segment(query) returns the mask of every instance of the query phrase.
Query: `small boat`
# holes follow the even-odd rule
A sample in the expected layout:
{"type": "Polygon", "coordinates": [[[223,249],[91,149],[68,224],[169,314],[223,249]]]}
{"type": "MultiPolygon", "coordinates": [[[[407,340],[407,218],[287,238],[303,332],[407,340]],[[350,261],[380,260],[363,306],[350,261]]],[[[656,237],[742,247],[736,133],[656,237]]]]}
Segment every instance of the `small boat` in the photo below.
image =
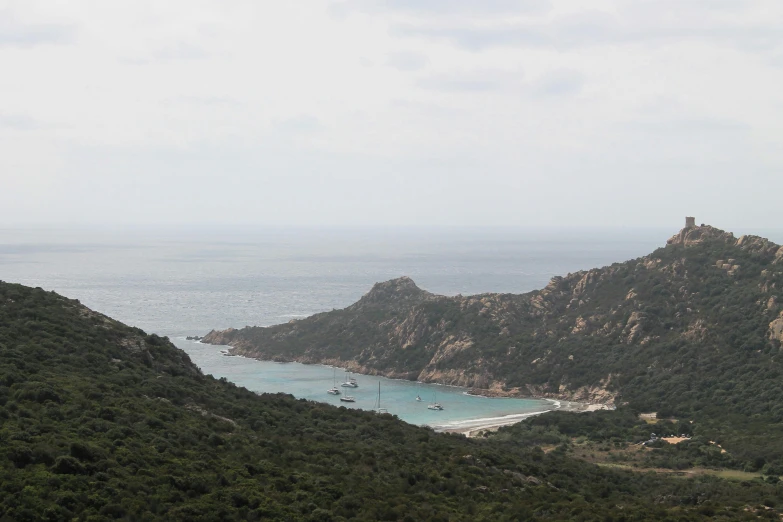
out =
{"type": "Polygon", "coordinates": [[[355,402],[355,397],[351,396],[344,396],[340,398],[340,401],[345,402],[355,402]]]}
{"type": "Polygon", "coordinates": [[[331,389],[327,390],[327,393],[333,395],[340,395],[341,393],[339,389],[336,385],[336,369],[335,369],[333,377],[333,386],[331,389]]]}
{"type": "Polygon", "coordinates": [[[357,388],[358,384],[355,378],[351,377],[349,373],[347,373],[346,376],[346,381],[341,384],[342,387],[346,387],[357,388]]]}
{"type": "Polygon", "coordinates": [[[422,401],[422,397],[421,399],[420,395],[417,395],[416,399],[414,399],[418,402],[421,402],[422,401]]]}
{"type": "Polygon", "coordinates": [[[444,409],[441,404],[436,401],[436,395],[437,394],[433,393],[433,402],[428,405],[427,408],[431,410],[441,411],[444,409]]]}
{"type": "Polygon", "coordinates": [[[378,414],[384,414],[389,413],[387,409],[381,407],[380,394],[380,381],[378,384],[378,394],[376,403],[375,408],[375,412],[378,414]]]}

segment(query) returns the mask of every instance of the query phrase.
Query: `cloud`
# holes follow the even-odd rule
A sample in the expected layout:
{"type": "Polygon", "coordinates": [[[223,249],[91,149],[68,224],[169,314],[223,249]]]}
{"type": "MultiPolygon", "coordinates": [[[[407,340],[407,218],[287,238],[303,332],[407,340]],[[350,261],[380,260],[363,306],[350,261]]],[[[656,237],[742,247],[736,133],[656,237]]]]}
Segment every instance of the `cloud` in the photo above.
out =
{"type": "MultiPolygon", "coordinates": [[[[145,3],[65,2],[13,0],[15,41],[43,26],[79,28],[68,46],[1,47],[0,116],[0,220],[139,222],[204,220],[205,208],[214,222],[354,224],[413,224],[422,222],[489,225],[615,223],[617,215],[633,213],[633,223],[662,222],[673,197],[688,203],[714,195],[714,208],[730,207],[761,224],[775,219],[776,199],[783,190],[783,176],[766,176],[783,169],[782,68],[780,37],[773,28],[783,1],[766,2],[714,0],[603,0],[596,2],[559,0],[550,12],[544,3],[463,1],[347,2],[355,10],[340,18],[329,12],[329,0],[302,7],[299,2],[162,2],[152,15],[145,3]],[[731,187],[738,177],[765,190],[739,200],[731,187]],[[259,192],[276,193],[274,205],[255,205],[259,192]],[[47,205],[41,204],[39,187],[48,187],[47,205]]],[[[37,41],[63,41],[56,31],[37,41]]]]}
{"type": "Polygon", "coordinates": [[[38,45],[70,43],[75,39],[76,30],[75,26],[59,24],[35,23],[25,23],[15,20],[10,11],[0,11],[0,46],[33,47],[38,45]]]}
{"type": "Polygon", "coordinates": [[[417,86],[428,89],[451,92],[483,92],[498,89],[500,85],[495,81],[487,79],[450,75],[441,75],[422,79],[417,82],[417,86]]]}
{"type": "Polygon", "coordinates": [[[585,82],[584,76],[581,72],[571,69],[559,69],[546,73],[533,84],[533,93],[539,96],[568,96],[576,94],[580,92],[585,82]]]}
{"type": "Polygon", "coordinates": [[[221,96],[200,96],[182,95],[169,99],[173,102],[202,106],[220,107],[227,108],[240,107],[244,105],[241,101],[231,97],[221,96]]]}
{"type": "Polygon", "coordinates": [[[276,123],[275,128],[279,131],[289,134],[307,134],[317,132],[323,129],[323,126],[319,119],[312,115],[302,114],[286,119],[280,121],[276,123]]]}
{"type": "Polygon", "coordinates": [[[455,22],[431,20],[416,23],[398,22],[391,26],[390,33],[394,36],[445,40],[458,47],[473,51],[502,47],[550,48],[564,50],[603,45],[615,45],[693,41],[701,41],[729,45],[745,51],[764,50],[774,50],[783,46],[783,34],[776,23],[759,20],[749,22],[739,19],[732,21],[725,16],[718,19],[703,19],[687,18],[671,20],[665,17],[648,15],[646,10],[625,10],[615,14],[594,10],[560,16],[552,20],[517,21],[510,24],[502,20],[496,23],[476,24],[460,21],[455,22]]]}
{"type": "Polygon", "coordinates": [[[761,149],[753,143],[754,127],[746,122],[735,118],[718,116],[670,100],[659,100],[624,118],[612,125],[613,157],[615,161],[625,161],[639,165],[670,170],[659,174],[663,176],[678,176],[674,173],[690,170],[706,173],[713,169],[728,172],[740,168],[755,156],[754,168],[766,168],[758,156],[761,149]]]}
{"type": "Polygon", "coordinates": [[[210,57],[210,54],[205,48],[185,42],[176,42],[171,44],[160,46],[153,50],[148,52],[144,52],[134,56],[121,56],[116,60],[123,65],[138,66],[143,66],[152,64],[158,62],[168,62],[191,61],[205,60],[210,57]]]}
{"type": "Polygon", "coordinates": [[[552,7],[551,0],[405,0],[344,0],[330,5],[330,13],[339,16],[344,16],[353,12],[368,13],[382,13],[387,12],[420,15],[450,15],[459,14],[482,15],[501,15],[548,12],[552,7]]]}
{"type": "Polygon", "coordinates": [[[746,134],[753,129],[748,125],[740,121],[708,117],[686,116],[671,116],[649,119],[643,119],[625,123],[624,127],[630,130],[637,131],[648,135],[674,137],[688,136],[703,139],[707,137],[713,138],[718,137],[726,137],[734,139],[746,134]]]}
{"type": "Polygon", "coordinates": [[[390,33],[394,36],[403,37],[426,38],[440,40],[445,40],[456,46],[473,51],[480,51],[491,48],[508,46],[515,47],[542,47],[555,45],[556,40],[544,27],[529,25],[521,25],[500,27],[447,26],[399,23],[392,26],[390,33]]]}
{"type": "Polygon", "coordinates": [[[780,68],[783,68],[783,49],[782,51],[774,54],[769,58],[769,62],[772,66],[780,68]]]}
{"type": "Polygon", "coordinates": [[[163,61],[178,61],[201,60],[208,57],[208,53],[204,48],[184,42],[179,42],[162,48],[152,53],[155,59],[163,61]]]}
{"type": "Polygon", "coordinates": [[[765,9],[765,4],[769,4],[770,0],[747,0],[740,2],[733,0],[689,0],[685,3],[681,0],[637,0],[621,5],[621,11],[633,13],[637,15],[650,18],[677,19],[692,17],[703,19],[713,16],[720,16],[728,14],[734,15],[745,12],[749,9],[765,9]]]}
{"type": "Polygon", "coordinates": [[[458,92],[473,93],[519,88],[524,77],[523,71],[509,71],[498,69],[483,69],[470,71],[459,71],[436,74],[421,78],[416,82],[417,86],[423,89],[454,93],[458,92]]]}
{"type": "Polygon", "coordinates": [[[427,66],[429,62],[428,58],[424,54],[413,52],[396,52],[389,55],[386,61],[386,65],[401,71],[407,72],[420,70],[427,66]]]}
{"type": "Polygon", "coordinates": [[[585,83],[585,77],[583,73],[577,70],[569,68],[558,68],[544,73],[532,81],[526,81],[524,72],[520,70],[512,71],[500,69],[484,69],[437,74],[419,78],[415,85],[423,89],[432,90],[449,93],[470,93],[501,92],[511,93],[515,96],[522,94],[529,94],[536,97],[557,97],[570,96],[580,93],[585,83]]]}
{"type": "Polygon", "coordinates": [[[0,129],[8,129],[20,131],[26,131],[41,128],[40,122],[29,116],[24,114],[17,114],[0,112],[0,129]]]}

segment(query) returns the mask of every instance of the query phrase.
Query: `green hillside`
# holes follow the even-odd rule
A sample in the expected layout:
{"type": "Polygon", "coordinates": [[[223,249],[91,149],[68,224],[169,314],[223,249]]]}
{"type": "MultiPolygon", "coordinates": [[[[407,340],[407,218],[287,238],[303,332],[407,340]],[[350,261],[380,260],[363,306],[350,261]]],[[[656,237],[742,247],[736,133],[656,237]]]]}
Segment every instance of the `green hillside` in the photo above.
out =
{"type": "Polygon", "coordinates": [[[393,417],[329,406],[280,395],[259,395],[200,373],[183,353],[165,339],[123,325],[57,294],[0,282],[0,520],[494,520],[540,519],[545,520],[694,520],[711,515],[750,519],[759,514],[778,513],[774,507],[783,500],[778,488],[760,481],[741,483],[708,478],[685,480],[604,469],[570,458],[566,446],[546,454],[522,434],[495,440],[474,440],[407,425],[393,417]]]}

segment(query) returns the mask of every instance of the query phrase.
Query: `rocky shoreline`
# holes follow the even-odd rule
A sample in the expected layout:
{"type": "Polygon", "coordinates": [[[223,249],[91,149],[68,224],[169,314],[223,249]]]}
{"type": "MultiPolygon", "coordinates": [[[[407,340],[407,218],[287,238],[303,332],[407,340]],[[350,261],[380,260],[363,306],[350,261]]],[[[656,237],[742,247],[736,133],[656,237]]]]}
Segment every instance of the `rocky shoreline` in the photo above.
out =
{"type": "MultiPolygon", "coordinates": [[[[221,345],[229,348],[229,354],[263,361],[283,363],[317,364],[343,368],[355,374],[377,376],[393,379],[398,379],[465,388],[470,395],[493,398],[540,399],[559,401],[569,405],[564,411],[593,411],[601,409],[613,409],[615,395],[601,388],[581,388],[572,392],[564,390],[559,393],[545,392],[534,386],[524,388],[506,388],[502,382],[492,381],[487,388],[466,385],[460,382],[461,379],[438,379],[432,377],[447,377],[452,375],[430,373],[402,372],[391,369],[380,370],[359,364],[354,361],[345,361],[340,359],[306,356],[291,358],[278,355],[265,357],[252,348],[241,346],[221,345]]],[[[222,332],[213,331],[201,338],[200,342],[217,345],[222,332]]]]}

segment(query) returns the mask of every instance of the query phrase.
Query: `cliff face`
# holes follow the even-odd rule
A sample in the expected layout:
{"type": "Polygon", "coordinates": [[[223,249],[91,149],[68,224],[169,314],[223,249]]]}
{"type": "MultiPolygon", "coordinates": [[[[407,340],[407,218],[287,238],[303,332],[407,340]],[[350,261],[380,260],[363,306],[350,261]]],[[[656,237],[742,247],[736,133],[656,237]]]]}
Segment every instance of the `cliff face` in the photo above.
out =
{"type": "Polygon", "coordinates": [[[777,296],[783,280],[783,248],[757,236],[736,237],[711,226],[687,227],[669,240],[666,247],[639,259],[553,278],[544,289],[520,295],[503,294],[445,297],[422,291],[408,277],[376,284],[369,293],[350,307],[273,327],[209,332],[202,342],[231,345],[234,353],[257,358],[344,365],[354,371],[471,387],[497,395],[531,395],[609,403],[619,399],[655,408],[651,395],[666,387],[656,400],[682,401],[682,390],[693,390],[701,379],[732,376],[738,365],[757,364],[759,358],[777,366],[775,355],[783,338],[783,319],[777,296]]]}

